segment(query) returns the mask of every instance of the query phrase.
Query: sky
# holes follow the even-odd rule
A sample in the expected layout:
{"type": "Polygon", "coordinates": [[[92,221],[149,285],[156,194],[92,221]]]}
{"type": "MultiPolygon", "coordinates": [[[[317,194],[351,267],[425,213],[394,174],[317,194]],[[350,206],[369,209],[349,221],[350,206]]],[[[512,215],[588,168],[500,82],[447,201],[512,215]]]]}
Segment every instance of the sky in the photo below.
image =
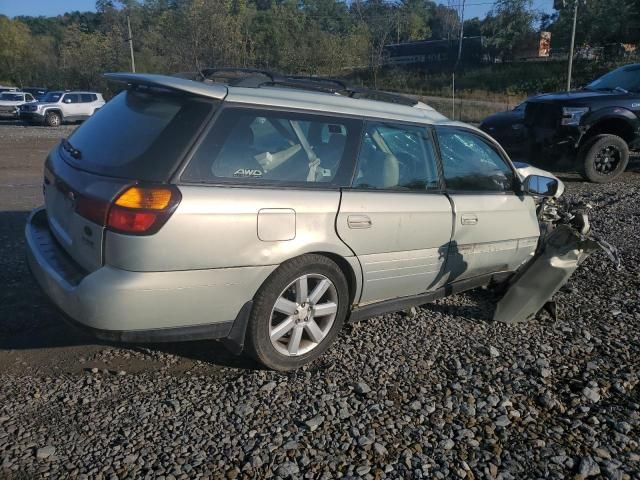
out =
{"type": "MultiPolygon", "coordinates": [[[[95,0],[0,0],[0,13],[9,17],[21,15],[37,16],[41,15],[46,16],[54,16],[62,14],[69,11],[95,11],[95,0]]],[[[465,18],[469,18],[478,17],[483,18],[491,8],[493,1],[489,0],[466,0],[465,14],[465,18]]],[[[552,11],[553,0],[533,0],[533,4],[536,9],[549,13],[552,11]]],[[[452,0],[451,3],[458,9],[463,0],[452,0]]],[[[448,5],[447,0],[437,0],[437,3],[448,5]]]]}

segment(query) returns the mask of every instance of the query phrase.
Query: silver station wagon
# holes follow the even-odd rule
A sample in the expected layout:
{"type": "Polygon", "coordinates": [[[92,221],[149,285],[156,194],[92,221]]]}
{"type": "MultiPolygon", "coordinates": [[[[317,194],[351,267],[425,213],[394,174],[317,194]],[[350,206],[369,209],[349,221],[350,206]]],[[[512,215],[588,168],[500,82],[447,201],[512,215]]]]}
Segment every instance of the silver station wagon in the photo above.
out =
{"type": "Polygon", "coordinates": [[[558,191],[558,179],[536,174],[525,179],[496,142],[476,128],[449,120],[427,106],[404,97],[350,87],[338,81],[284,77],[256,71],[217,81],[224,71],[203,71],[199,80],[147,74],[106,74],[124,89],[49,154],[44,171],[44,206],[32,212],[26,227],[29,266],[42,289],[70,321],[109,341],[146,342],[222,339],[234,352],[246,351],[266,366],[280,371],[296,368],[323,354],[346,322],[405,308],[506,279],[534,257],[540,236],[535,197],[553,196],[558,191]]]}

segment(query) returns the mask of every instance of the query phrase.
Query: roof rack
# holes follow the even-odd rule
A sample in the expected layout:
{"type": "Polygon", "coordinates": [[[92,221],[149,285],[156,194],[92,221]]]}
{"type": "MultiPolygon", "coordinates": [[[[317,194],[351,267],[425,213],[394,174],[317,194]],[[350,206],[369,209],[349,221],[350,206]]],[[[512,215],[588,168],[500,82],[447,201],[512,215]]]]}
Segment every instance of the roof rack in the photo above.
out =
{"type": "Polygon", "coordinates": [[[207,68],[198,72],[201,81],[214,83],[220,79],[231,86],[252,88],[269,87],[276,87],[293,88],[346,96],[351,98],[372,100],[414,107],[419,102],[403,95],[373,90],[362,87],[351,86],[343,80],[329,77],[323,77],[296,75],[283,75],[265,70],[248,68],[236,68],[226,67],[224,68],[207,68]]]}
{"type": "Polygon", "coordinates": [[[281,76],[266,70],[247,68],[222,67],[224,68],[206,68],[199,71],[202,81],[208,81],[215,82],[216,79],[220,79],[233,86],[250,87],[257,88],[268,82],[275,82],[283,80],[281,76]],[[264,76],[268,79],[265,83],[264,76]]]}

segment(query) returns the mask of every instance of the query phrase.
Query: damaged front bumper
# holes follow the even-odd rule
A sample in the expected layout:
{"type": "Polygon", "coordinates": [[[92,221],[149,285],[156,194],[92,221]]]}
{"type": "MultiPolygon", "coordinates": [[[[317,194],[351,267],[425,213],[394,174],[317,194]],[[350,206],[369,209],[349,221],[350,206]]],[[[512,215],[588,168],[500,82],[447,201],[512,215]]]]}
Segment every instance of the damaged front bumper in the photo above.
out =
{"type": "Polygon", "coordinates": [[[494,320],[506,323],[518,323],[532,319],[551,299],[556,292],[567,283],[570,277],[584,260],[593,252],[602,249],[619,269],[620,261],[617,250],[605,241],[597,237],[590,227],[587,215],[584,211],[573,212],[570,207],[563,210],[552,204],[541,204],[541,227],[543,231],[537,253],[532,260],[523,266],[510,280],[504,295],[497,305],[494,315],[494,320]]]}

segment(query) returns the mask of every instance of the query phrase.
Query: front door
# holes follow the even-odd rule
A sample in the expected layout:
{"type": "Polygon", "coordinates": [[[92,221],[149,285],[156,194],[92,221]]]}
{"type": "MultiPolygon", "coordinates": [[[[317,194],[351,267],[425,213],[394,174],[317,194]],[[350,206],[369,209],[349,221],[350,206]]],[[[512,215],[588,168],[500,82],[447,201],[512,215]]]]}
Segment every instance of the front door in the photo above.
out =
{"type": "Polygon", "coordinates": [[[338,234],[357,256],[361,264],[363,273],[363,288],[359,304],[363,304],[422,293],[432,287],[442,269],[451,237],[452,217],[451,204],[442,191],[431,137],[424,127],[376,122],[367,122],[358,161],[357,171],[351,188],[343,191],[337,222],[338,234]]]}
{"type": "Polygon", "coordinates": [[[65,104],[63,115],[64,114],[65,119],[72,120],[76,120],[82,116],[82,105],[80,102],[80,95],[73,93],[66,93],[61,101],[65,104]]]}
{"type": "Polygon", "coordinates": [[[532,196],[516,195],[516,175],[512,167],[489,140],[471,130],[449,127],[438,127],[436,131],[441,154],[445,184],[454,208],[453,235],[446,267],[440,284],[491,273],[505,271],[514,271],[535,252],[540,232],[532,196]]]}

